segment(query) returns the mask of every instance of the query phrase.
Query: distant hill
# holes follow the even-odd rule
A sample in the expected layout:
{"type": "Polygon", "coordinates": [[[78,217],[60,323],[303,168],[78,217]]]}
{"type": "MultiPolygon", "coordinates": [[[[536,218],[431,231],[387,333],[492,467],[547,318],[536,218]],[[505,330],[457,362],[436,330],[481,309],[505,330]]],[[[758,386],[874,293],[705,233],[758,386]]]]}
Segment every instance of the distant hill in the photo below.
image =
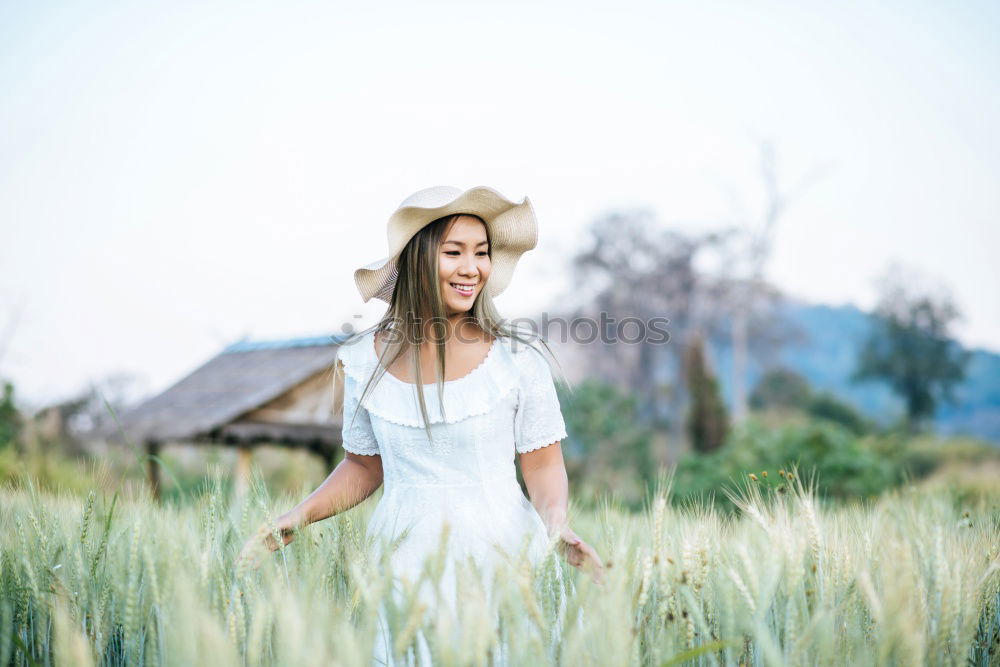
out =
{"type": "MultiPolygon", "coordinates": [[[[880,423],[887,423],[904,412],[904,404],[881,382],[850,383],[849,377],[854,368],[859,350],[873,323],[870,315],[851,305],[837,307],[793,302],[786,302],[781,311],[784,322],[776,322],[774,326],[796,326],[804,333],[805,342],[787,345],[779,354],[780,364],[804,376],[815,389],[829,391],[880,423]]],[[[980,437],[1000,445],[1000,354],[984,349],[973,349],[966,380],[955,388],[956,405],[941,404],[935,417],[935,427],[942,434],[966,434],[980,437]]],[[[731,406],[731,347],[714,344],[711,348],[712,357],[725,399],[731,406]]],[[[748,390],[753,388],[763,373],[768,371],[751,357],[748,370],[748,390]]]]}

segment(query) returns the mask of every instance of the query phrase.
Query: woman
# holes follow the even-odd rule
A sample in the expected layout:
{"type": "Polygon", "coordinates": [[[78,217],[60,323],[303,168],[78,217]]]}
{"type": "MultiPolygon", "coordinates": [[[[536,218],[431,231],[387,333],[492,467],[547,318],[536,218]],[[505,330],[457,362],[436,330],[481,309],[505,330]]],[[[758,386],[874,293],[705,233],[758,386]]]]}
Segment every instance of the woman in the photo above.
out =
{"type": "MultiPolygon", "coordinates": [[[[415,583],[425,560],[438,551],[444,526],[448,525],[442,599],[427,597],[456,609],[454,566],[471,558],[489,578],[501,552],[515,557],[526,544],[532,563],[538,563],[553,540],[569,563],[601,581],[604,567],[598,554],[567,525],[567,477],[559,443],[567,434],[548,365],[534,340],[503,325],[491,300],[507,286],[520,255],[535,246],[538,230],[528,198],[517,205],[486,186],[464,190],[442,186],[421,190],[407,198],[388,221],[389,257],[356,270],[354,278],[365,302],[376,296],[390,304],[385,316],[374,327],[344,342],[337,356],[344,369],[343,445],[347,456],[315,492],[276,522],[286,545],[297,529],[353,507],[385,483],[384,493],[369,522],[368,535],[378,538],[377,558],[386,544],[398,542],[392,554],[392,573],[415,583]],[[515,477],[514,456],[516,452],[531,501],[526,500],[515,477]]],[[[381,626],[376,648],[376,662],[392,662],[388,631],[381,626]]],[[[417,638],[422,665],[430,659],[423,636],[417,638]]],[[[268,535],[265,539],[272,550],[279,545],[268,535]]]]}

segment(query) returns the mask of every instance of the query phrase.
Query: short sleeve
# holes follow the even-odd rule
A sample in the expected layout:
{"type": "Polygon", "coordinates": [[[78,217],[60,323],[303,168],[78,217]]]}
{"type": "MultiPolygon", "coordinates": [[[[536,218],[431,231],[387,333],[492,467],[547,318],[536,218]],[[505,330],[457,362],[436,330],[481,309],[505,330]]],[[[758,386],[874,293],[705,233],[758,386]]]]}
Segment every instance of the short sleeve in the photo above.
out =
{"type": "Polygon", "coordinates": [[[515,353],[521,376],[520,398],[515,419],[516,451],[521,454],[550,445],[567,437],[566,429],[550,368],[540,352],[535,349],[526,347],[515,353]]]}
{"type": "Polygon", "coordinates": [[[344,387],[342,441],[342,446],[346,451],[362,455],[376,455],[380,453],[377,440],[373,431],[368,410],[360,406],[359,401],[360,390],[359,383],[348,374],[344,374],[344,387]]]}

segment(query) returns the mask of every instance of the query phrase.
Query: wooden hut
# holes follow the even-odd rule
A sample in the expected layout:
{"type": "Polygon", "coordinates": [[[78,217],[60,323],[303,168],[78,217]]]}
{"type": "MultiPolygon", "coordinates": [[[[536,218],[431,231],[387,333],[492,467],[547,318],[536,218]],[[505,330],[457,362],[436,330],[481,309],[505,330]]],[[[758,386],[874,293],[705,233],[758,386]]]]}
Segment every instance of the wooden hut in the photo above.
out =
{"type": "Polygon", "coordinates": [[[334,392],[334,365],[339,345],[348,336],[336,335],[275,341],[242,341],[231,345],[162,393],[144,402],[120,417],[121,427],[107,433],[109,439],[120,440],[123,432],[130,442],[143,446],[150,456],[148,467],[149,480],[155,496],[159,497],[159,468],[155,458],[166,443],[209,443],[239,448],[235,475],[237,488],[245,488],[250,469],[251,450],[257,443],[305,448],[324,457],[332,468],[341,443],[342,405],[334,402],[342,397],[342,392],[334,392]]]}

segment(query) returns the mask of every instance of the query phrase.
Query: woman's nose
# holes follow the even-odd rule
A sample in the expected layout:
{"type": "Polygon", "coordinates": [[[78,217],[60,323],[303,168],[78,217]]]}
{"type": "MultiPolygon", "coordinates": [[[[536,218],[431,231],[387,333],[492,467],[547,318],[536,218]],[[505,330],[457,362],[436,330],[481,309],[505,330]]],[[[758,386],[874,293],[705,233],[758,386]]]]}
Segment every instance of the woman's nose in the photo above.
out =
{"type": "Polygon", "coordinates": [[[476,267],[475,260],[472,258],[466,258],[462,263],[459,269],[459,273],[466,276],[474,276],[478,274],[476,267]]]}

